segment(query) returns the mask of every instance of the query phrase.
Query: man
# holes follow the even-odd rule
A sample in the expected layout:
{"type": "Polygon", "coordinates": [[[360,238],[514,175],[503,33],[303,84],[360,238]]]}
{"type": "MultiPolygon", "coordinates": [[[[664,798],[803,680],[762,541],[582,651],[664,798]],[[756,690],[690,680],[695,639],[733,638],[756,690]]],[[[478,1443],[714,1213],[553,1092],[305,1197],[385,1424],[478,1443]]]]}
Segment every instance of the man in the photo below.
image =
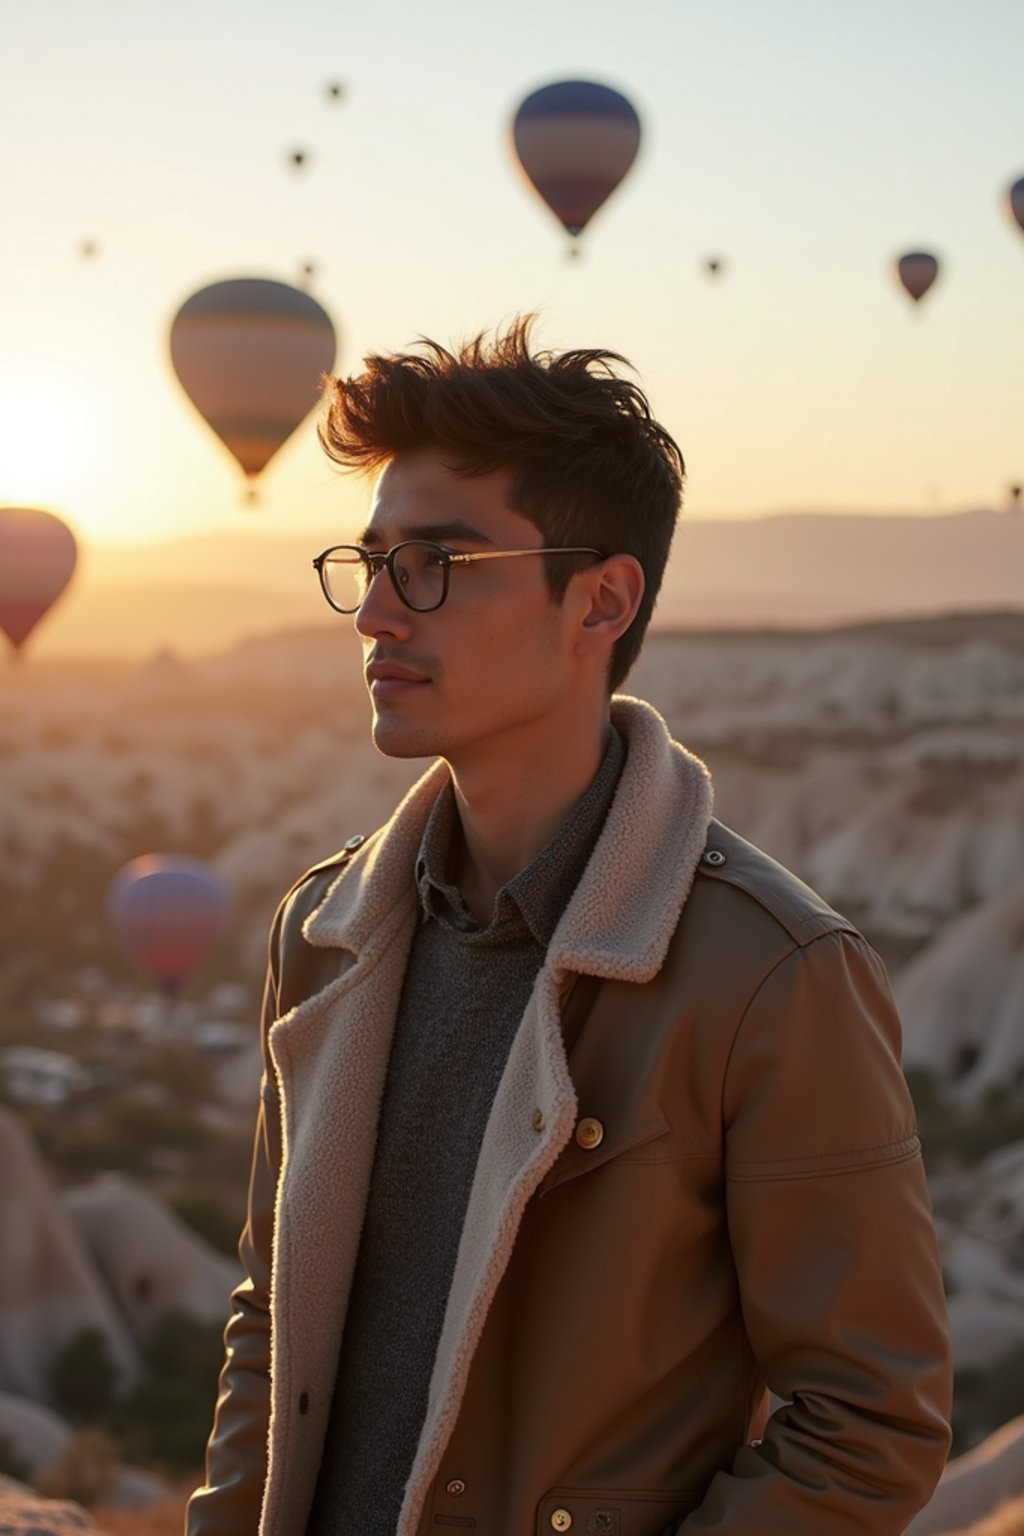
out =
{"type": "Polygon", "coordinates": [[[376,747],[390,756],[437,758],[382,830],[350,841],[291,890],[273,926],[264,1021],[265,1075],[242,1260],[204,1486],[190,1502],[190,1536],[436,1536],[448,1529],[498,1536],[571,1531],[623,1536],[719,1531],[745,1536],[896,1536],[931,1492],[948,1450],[949,1367],[943,1293],[913,1114],[898,1065],[899,1028],[881,964],[849,923],[769,858],[711,819],[709,776],[645,703],[612,697],[637,655],[663,572],[681,499],[682,457],[612,353],[533,354],[525,322],[491,342],[370,359],[361,377],[333,382],[322,440],[342,465],[379,470],[368,527],[315,561],[328,602],[353,619],[363,644],[376,747]]]}

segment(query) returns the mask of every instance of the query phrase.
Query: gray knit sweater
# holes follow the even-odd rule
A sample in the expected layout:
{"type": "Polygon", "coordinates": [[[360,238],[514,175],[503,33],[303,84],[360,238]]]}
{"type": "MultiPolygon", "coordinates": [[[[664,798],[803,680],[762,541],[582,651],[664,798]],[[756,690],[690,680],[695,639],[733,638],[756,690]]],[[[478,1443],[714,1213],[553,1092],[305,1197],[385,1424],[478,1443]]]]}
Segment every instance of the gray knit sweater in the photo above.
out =
{"type": "Polygon", "coordinates": [[[469,1193],[486,1122],[511,1044],[557,922],[581,877],[612,800],[626,754],[622,737],[613,729],[598,773],[555,837],[530,865],[499,891],[488,926],[479,927],[448,876],[459,821],[450,784],[438,799],[424,832],[416,869],[423,916],[409,956],[382,1105],[373,1173],[341,1349],[331,1414],[306,1536],[393,1536],[426,1409],[428,1388],[469,1193]]]}

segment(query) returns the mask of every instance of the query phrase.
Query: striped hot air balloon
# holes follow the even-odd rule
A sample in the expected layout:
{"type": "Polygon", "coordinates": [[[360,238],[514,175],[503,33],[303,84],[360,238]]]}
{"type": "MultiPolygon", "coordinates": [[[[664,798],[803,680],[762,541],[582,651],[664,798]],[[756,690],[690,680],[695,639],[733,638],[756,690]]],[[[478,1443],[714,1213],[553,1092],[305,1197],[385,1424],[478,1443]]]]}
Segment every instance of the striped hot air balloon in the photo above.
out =
{"type": "Polygon", "coordinates": [[[72,531],[62,519],[44,510],[27,507],[1,507],[0,512],[0,625],[17,653],[35,627],[65,589],[74,571],[77,559],[77,544],[72,531]]]}
{"type": "Polygon", "coordinates": [[[186,394],[250,479],[257,477],[317,402],[320,376],[333,368],[336,346],[335,328],[325,309],[308,293],[281,282],[257,278],[235,278],[204,287],[182,304],[171,326],[170,349],[173,366],[186,394]]]}
{"type": "Polygon", "coordinates": [[[918,302],[932,286],[939,272],[939,262],[935,256],[927,252],[908,252],[898,258],[894,271],[898,281],[914,302],[918,302]]]}
{"type": "Polygon", "coordinates": [[[638,153],[642,129],[637,112],[625,97],[608,86],[574,79],[545,86],[528,95],[516,112],[512,128],[513,149],[527,178],[573,239],[579,236],[591,218],[626,176],[638,153]]]}
{"type": "Polygon", "coordinates": [[[227,891],[214,869],[199,859],[152,854],[134,859],[120,870],[109,889],[107,905],[109,920],[124,946],[167,995],[174,996],[204,961],[224,929],[230,911],[227,891]]]}

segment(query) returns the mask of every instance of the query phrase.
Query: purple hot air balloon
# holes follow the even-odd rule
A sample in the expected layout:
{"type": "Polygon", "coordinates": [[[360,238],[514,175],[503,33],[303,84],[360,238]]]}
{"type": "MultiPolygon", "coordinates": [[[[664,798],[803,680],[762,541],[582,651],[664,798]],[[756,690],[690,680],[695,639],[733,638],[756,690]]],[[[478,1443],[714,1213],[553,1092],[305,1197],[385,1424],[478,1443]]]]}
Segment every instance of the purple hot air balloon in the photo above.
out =
{"type": "Polygon", "coordinates": [[[38,508],[0,507],[0,628],[6,633],[16,653],[68,584],[77,562],[77,545],[72,531],[61,518],[38,508]]]}
{"type": "Polygon", "coordinates": [[[574,79],[545,86],[528,95],[517,110],[512,127],[513,150],[527,179],[573,238],[578,237],[595,212],[618,186],[636,158],[642,134],[638,113],[625,97],[608,86],[574,79]]]}
{"type": "Polygon", "coordinates": [[[1008,214],[1015,222],[1019,229],[1024,233],[1024,176],[1018,179],[1008,188],[1006,196],[1006,206],[1008,214]]]}
{"type": "Polygon", "coordinates": [[[107,904],[109,918],[122,943],[168,996],[174,996],[203,962],[226,926],[230,905],[227,890],[213,868],[199,859],[153,854],[134,859],[120,870],[109,889],[107,904]]]}
{"type": "Polygon", "coordinates": [[[939,262],[935,256],[927,252],[908,252],[898,258],[895,269],[897,279],[913,301],[918,302],[931,287],[935,281],[939,271],[939,262]]]}

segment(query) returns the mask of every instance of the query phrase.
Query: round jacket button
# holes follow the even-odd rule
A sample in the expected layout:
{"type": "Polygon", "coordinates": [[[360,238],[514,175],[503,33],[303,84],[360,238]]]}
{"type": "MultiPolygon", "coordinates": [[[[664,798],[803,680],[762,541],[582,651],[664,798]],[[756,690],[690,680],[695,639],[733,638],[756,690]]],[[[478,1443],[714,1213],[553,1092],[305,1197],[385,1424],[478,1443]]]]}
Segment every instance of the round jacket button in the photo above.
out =
{"type": "Polygon", "coordinates": [[[577,1126],[575,1134],[575,1138],[579,1146],[586,1150],[592,1150],[599,1146],[604,1137],[604,1127],[600,1121],[592,1117],[582,1118],[577,1126]]]}
{"type": "Polygon", "coordinates": [[[449,1481],[446,1485],[446,1492],[453,1497],[458,1497],[465,1493],[466,1489],[466,1484],[462,1479],[454,1478],[449,1481]]]}
{"type": "Polygon", "coordinates": [[[702,856],[702,862],[706,865],[712,867],[721,867],[726,861],[726,855],[718,849],[708,849],[702,856]]]}
{"type": "Polygon", "coordinates": [[[552,1512],[550,1519],[550,1523],[553,1529],[560,1532],[568,1531],[571,1528],[573,1521],[571,1513],[567,1510],[563,1508],[558,1508],[552,1512]]]}

